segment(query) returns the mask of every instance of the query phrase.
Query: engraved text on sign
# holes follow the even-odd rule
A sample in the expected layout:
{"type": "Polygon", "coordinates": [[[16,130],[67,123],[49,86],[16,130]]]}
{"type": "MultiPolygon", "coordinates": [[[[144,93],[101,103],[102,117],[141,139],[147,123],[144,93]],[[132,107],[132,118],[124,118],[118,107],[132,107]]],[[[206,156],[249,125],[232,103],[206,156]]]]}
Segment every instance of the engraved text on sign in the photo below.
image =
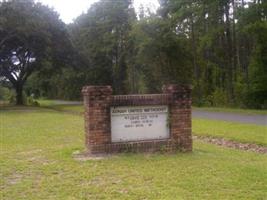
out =
{"type": "Polygon", "coordinates": [[[147,140],[158,139],[165,139],[169,138],[168,110],[168,106],[136,106],[126,107],[122,106],[120,107],[111,107],[110,111],[111,113],[111,134],[112,142],[133,141],[147,140]]]}

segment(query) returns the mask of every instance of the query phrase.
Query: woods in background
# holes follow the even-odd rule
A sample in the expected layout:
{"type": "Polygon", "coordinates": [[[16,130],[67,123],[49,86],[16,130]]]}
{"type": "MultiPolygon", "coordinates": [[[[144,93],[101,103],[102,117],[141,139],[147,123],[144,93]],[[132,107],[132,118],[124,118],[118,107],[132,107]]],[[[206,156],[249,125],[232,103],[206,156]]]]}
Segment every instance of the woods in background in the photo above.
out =
{"type": "Polygon", "coordinates": [[[161,7],[159,11],[159,15],[170,22],[171,26],[174,26],[179,33],[186,34],[190,44],[191,50],[193,69],[194,103],[198,105],[223,106],[223,105],[260,108],[261,107],[266,107],[267,91],[267,24],[266,20],[267,10],[267,2],[259,0],[215,0],[211,1],[205,0],[161,0],[161,7]]]}
{"type": "MultiPolygon", "coordinates": [[[[193,84],[193,104],[200,106],[229,106],[253,108],[267,108],[267,1],[261,0],[160,0],[160,7],[157,13],[150,12],[148,8],[141,8],[137,15],[130,0],[123,0],[109,1],[101,0],[91,6],[87,13],[81,15],[71,24],[65,25],[67,38],[63,44],[55,46],[68,51],[63,53],[59,50],[55,55],[53,51],[48,51],[50,57],[40,57],[50,62],[38,63],[31,59],[32,64],[45,66],[41,69],[36,67],[27,79],[24,89],[26,95],[34,94],[38,96],[50,98],[79,99],[82,85],[112,85],[116,94],[135,93],[152,93],[159,92],[164,83],[193,84]]],[[[0,62],[1,84],[0,91],[6,91],[3,86],[11,86],[11,81],[1,70],[7,63],[3,49],[7,47],[13,40],[1,42],[0,62]]],[[[7,2],[1,2],[0,7],[0,30],[1,40],[8,35],[5,26],[10,23],[6,13],[2,11],[7,2]]],[[[18,9],[27,2],[35,3],[30,0],[24,0],[16,4],[18,9]]],[[[54,49],[51,42],[43,45],[49,49],[54,49]]],[[[19,71],[12,68],[14,74],[19,75],[19,71]]],[[[52,38],[54,31],[47,35],[52,38]]],[[[29,20],[26,15],[21,19],[29,20]]],[[[24,34],[16,36],[23,38],[24,34]]],[[[14,11],[14,16],[18,15],[14,11]]],[[[41,24],[43,19],[39,19],[41,24]]],[[[17,1],[8,1],[14,3],[17,1]]],[[[40,34],[36,31],[36,35],[40,34]]]]}

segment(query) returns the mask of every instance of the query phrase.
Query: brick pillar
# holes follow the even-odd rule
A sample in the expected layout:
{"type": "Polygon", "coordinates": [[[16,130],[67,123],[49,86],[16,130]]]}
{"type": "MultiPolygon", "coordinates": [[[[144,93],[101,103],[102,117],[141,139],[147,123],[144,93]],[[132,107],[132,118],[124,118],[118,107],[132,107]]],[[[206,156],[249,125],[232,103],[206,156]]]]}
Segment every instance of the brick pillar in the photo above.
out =
{"type": "Polygon", "coordinates": [[[90,154],[91,153],[105,153],[105,148],[104,150],[105,144],[111,143],[110,110],[109,111],[112,94],[112,88],[109,86],[85,86],[82,90],[84,100],[85,114],[84,112],[85,120],[85,140],[86,146],[90,154]]]}
{"type": "Polygon", "coordinates": [[[171,137],[180,149],[184,151],[192,151],[192,135],[191,104],[191,86],[171,85],[164,85],[162,91],[163,89],[163,93],[171,94],[173,99],[171,104],[170,107],[170,131],[171,137]]]}

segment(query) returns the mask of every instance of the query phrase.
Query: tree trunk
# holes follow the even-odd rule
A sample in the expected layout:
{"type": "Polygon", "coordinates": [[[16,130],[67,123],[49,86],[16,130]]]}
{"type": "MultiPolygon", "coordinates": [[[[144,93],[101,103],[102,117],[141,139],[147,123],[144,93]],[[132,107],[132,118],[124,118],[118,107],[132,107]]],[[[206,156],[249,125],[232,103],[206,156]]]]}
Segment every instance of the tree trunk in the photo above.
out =
{"type": "Polygon", "coordinates": [[[234,81],[235,83],[237,79],[237,75],[238,57],[239,57],[238,54],[238,48],[236,28],[235,22],[236,16],[236,12],[237,8],[236,7],[235,0],[231,0],[233,12],[232,27],[232,60],[233,58],[232,63],[233,67],[232,71],[233,70],[234,81]]]}
{"type": "Polygon", "coordinates": [[[23,86],[19,84],[16,86],[16,105],[23,105],[23,95],[22,94],[23,90],[23,86]]]}
{"type": "Polygon", "coordinates": [[[191,38],[192,43],[193,57],[194,73],[194,74],[196,81],[197,100],[198,102],[196,103],[199,103],[200,102],[202,97],[201,96],[200,79],[200,71],[199,67],[197,63],[197,49],[196,40],[195,29],[194,24],[193,17],[191,17],[191,34],[192,40],[191,38]]]}
{"type": "Polygon", "coordinates": [[[229,2],[226,2],[225,7],[225,24],[226,22],[225,31],[226,42],[227,54],[227,66],[228,70],[227,76],[228,74],[227,81],[227,86],[229,103],[234,103],[234,100],[233,75],[234,64],[233,59],[233,50],[231,32],[231,28],[230,15],[229,13],[230,9],[229,2]]]}

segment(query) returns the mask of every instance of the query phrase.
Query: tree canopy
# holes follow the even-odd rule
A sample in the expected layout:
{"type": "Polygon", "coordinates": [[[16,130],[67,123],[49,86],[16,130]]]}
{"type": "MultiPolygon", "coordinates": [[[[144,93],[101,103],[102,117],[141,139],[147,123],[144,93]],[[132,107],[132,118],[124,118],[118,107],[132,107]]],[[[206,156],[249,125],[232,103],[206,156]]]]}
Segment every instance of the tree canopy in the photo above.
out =
{"type": "Polygon", "coordinates": [[[255,108],[267,108],[267,51],[267,2],[262,0],[159,0],[160,6],[156,14],[141,6],[140,14],[136,14],[131,0],[120,0],[112,1],[100,0],[91,6],[86,13],[82,14],[71,24],[66,25],[58,19],[57,13],[43,5],[29,0],[20,1],[10,0],[0,3],[0,70],[2,78],[8,79],[17,91],[19,101],[23,85],[28,80],[24,88],[28,94],[33,92],[45,97],[53,98],[76,99],[80,98],[80,91],[83,85],[112,85],[115,94],[158,92],[163,84],[172,83],[189,84],[193,85],[193,104],[200,106],[231,106],[255,108]]]}
{"type": "Polygon", "coordinates": [[[17,104],[23,104],[22,94],[22,90],[25,83],[29,76],[35,71],[39,70],[43,67],[48,65],[48,63],[53,64],[61,64],[67,60],[68,60],[66,51],[63,51],[68,41],[67,31],[64,23],[59,20],[58,14],[49,8],[39,3],[35,3],[31,0],[18,1],[14,0],[8,1],[0,2],[0,72],[0,76],[6,78],[14,87],[17,93],[17,104]]]}

